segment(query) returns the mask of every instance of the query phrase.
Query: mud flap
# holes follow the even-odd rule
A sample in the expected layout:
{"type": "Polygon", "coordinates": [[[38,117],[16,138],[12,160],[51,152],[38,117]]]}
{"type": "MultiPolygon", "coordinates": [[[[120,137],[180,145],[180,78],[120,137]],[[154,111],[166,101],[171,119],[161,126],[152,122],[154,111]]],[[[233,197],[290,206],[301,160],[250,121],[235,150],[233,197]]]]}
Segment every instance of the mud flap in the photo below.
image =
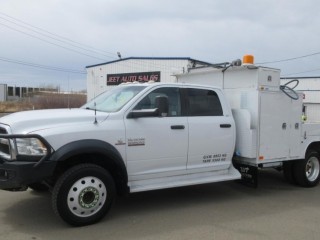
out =
{"type": "Polygon", "coordinates": [[[236,162],[235,166],[239,171],[241,175],[241,179],[240,182],[245,185],[248,186],[256,188],[258,187],[258,167],[245,164],[237,163],[236,162]]]}

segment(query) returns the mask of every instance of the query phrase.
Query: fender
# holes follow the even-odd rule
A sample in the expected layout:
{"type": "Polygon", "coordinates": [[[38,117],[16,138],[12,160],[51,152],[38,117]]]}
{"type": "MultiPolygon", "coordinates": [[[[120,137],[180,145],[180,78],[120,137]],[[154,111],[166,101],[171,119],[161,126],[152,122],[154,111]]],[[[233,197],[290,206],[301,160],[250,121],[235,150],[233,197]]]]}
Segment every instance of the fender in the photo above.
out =
{"type": "Polygon", "coordinates": [[[115,147],[108,143],[100,140],[90,139],[85,139],[87,140],[82,140],[71,142],[65,145],[58,149],[51,155],[50,160],[58,162],[64,161],[69,158],[77,155],[94,153],[95,154],[101,154],[103,155],[116,166],[119,170],[123,178],[123,181],[127,183],[128,181],[128,177],[126,167],[122,158],[120,154],[115,147]]]}

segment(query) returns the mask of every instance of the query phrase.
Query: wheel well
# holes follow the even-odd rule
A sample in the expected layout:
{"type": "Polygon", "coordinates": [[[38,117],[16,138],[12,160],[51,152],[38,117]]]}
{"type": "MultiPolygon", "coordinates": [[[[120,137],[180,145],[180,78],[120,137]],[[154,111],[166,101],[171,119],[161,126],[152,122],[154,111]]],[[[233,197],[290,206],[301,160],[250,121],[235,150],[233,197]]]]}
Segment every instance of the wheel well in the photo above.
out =
{"type": "Polygon", "coordinates": [[[308,147],[306,151],[306,154],[309,150],[313,149],[311,150],[317,151],[320,155],[320,142],[314,142],[312,143],[308,146],[308,147]]]}
{"type": "Polygon", "coordinates": [[[111,175],[114,180],[117,190],[118,195],[123,195],[129,192],[129,190],[127,184],[127,179],[126,175],[123,171],[114,161],[102,154],[95,154],[89,153],[91,154],[82,154],[76,155],[64,160],[65,161],[58,161],[57,164],[54,174],[53,182],[55,183],[61,174],[63,173],[70,168],[76,165],[84,163],[89,163],[98,165],[102,167],[108,171],[111,175]]]}

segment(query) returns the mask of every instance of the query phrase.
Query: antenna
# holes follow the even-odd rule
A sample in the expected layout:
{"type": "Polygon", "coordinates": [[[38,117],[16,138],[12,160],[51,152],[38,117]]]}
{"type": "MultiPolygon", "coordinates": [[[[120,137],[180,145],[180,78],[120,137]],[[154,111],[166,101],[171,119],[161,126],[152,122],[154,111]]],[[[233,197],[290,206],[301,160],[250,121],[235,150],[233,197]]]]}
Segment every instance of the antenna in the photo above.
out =
{"type": "MultiPolygon", "coordinates": [[[[94,71],[92,70],[91,74],[92,74],[94,85],[94,100],[96,96],[96,85],[97,81],[94,71]]],[[[95,124],[99,123],[97,122],[96,111],[96,102],[94,102],[94,113],[95,117],[94,124],[95,124]]]]}
{"type": "Polygon", "coordinates": [[[97,122],[96,111],[96,102],[94,102],[94,107],[95,117],[94,124],[95,124],[99,123],[97,122]]]}

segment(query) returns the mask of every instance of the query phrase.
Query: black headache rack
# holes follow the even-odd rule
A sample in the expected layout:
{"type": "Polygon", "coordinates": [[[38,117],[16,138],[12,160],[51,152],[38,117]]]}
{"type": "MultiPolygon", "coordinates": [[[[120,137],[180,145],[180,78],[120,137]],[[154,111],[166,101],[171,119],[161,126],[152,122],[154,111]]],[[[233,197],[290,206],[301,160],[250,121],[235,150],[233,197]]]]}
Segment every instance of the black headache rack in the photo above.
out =
{"type": "MultiPolygon", "coordinates": [[[[41,136],[36,134],[0,134],[0,139],[8,139],[10,140],[22,138],[23,139],[30,138],[34,138],[39,140],[45,147],[47,151],[46,154],[39,159],[38,157],[22,155],[18,155],[16,156],[17,160],[33,161],[37,160],[34,165],[33,167],[35,168],[42,164],[42,163],[48,159],[52,152],[52,148],[50,144],[41,136]]],[[[1,159],[1,155],[0,157],[1,159]]]]}

